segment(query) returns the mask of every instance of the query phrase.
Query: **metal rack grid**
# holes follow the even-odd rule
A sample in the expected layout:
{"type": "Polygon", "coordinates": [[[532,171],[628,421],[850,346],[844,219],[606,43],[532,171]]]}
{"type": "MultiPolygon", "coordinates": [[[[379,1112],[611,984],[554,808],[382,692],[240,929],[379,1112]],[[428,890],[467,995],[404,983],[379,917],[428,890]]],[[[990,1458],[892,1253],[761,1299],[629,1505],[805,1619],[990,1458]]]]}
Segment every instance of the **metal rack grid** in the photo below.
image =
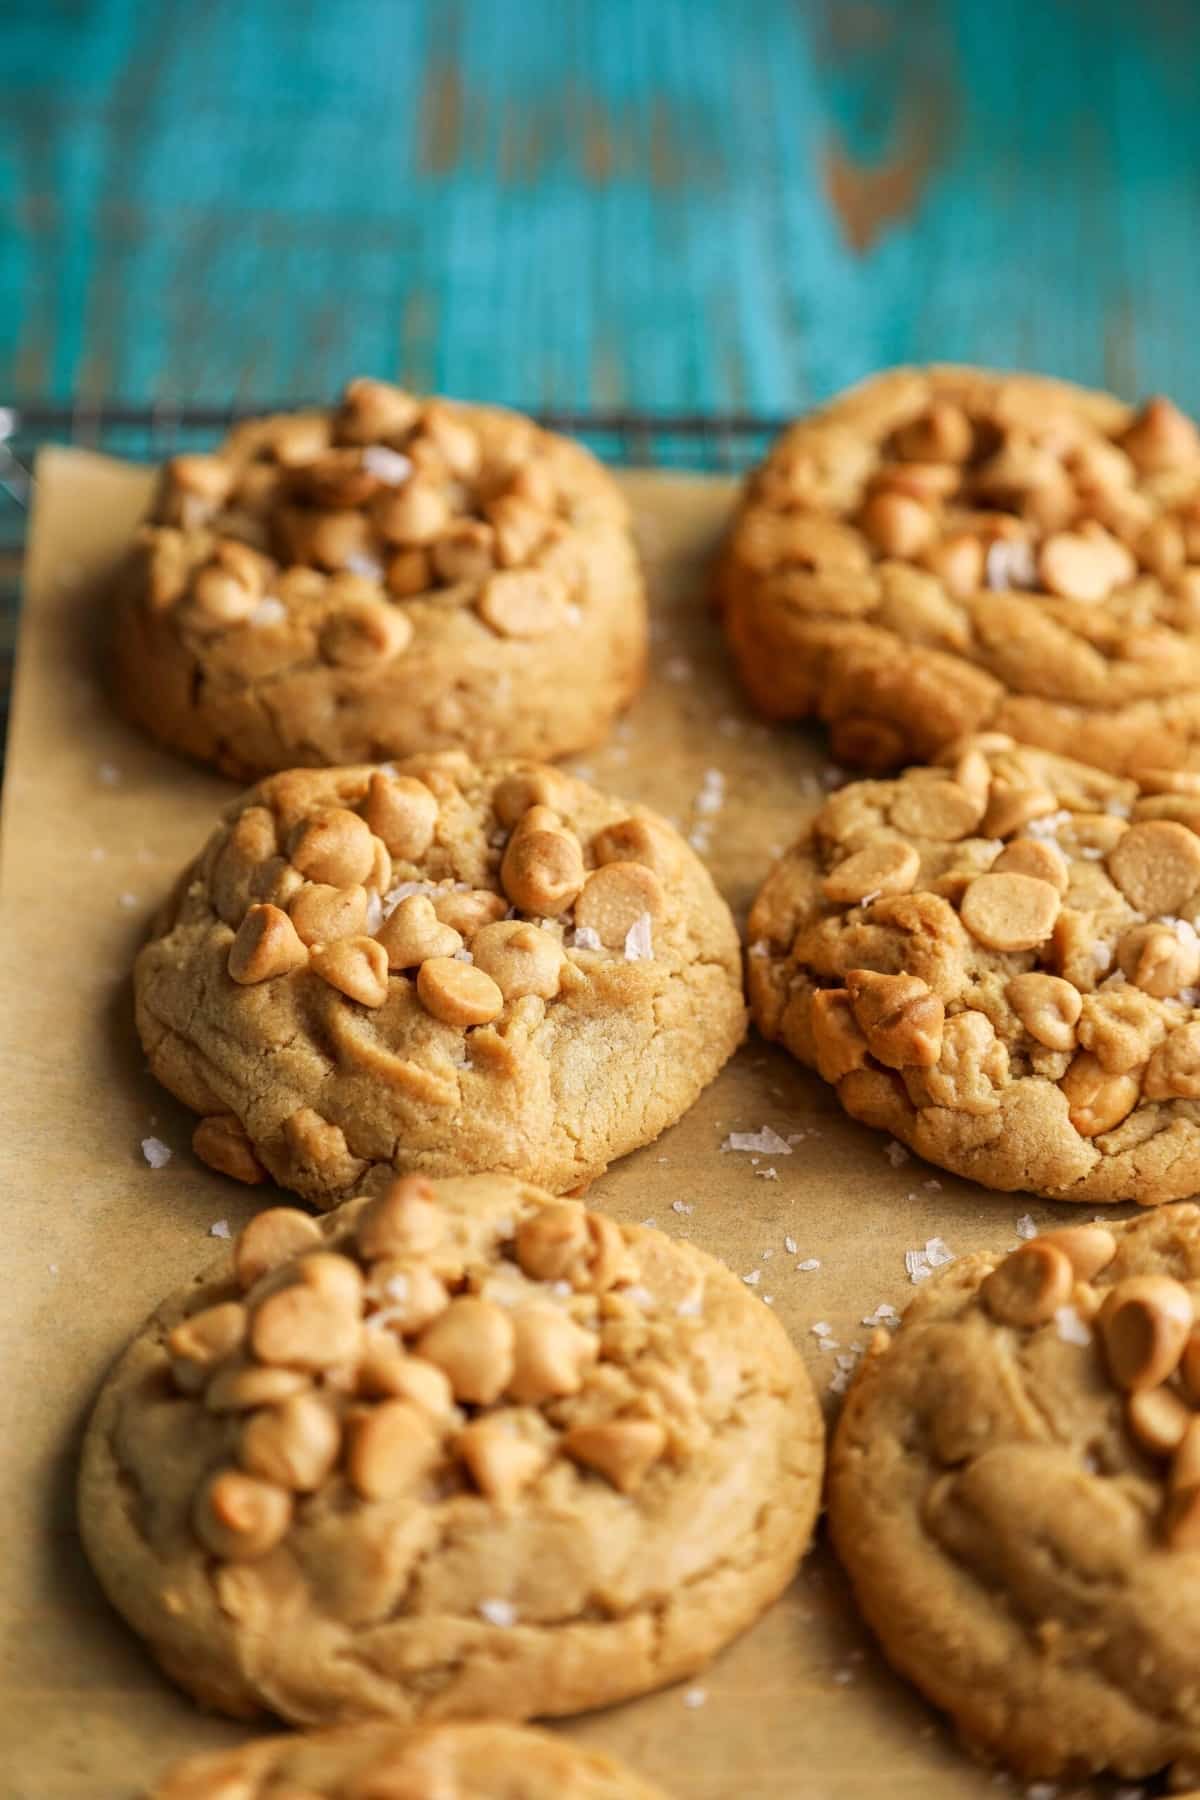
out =
{"type": "MultiPolygon", "coordinates": [[[[45,444],[72,444],[135,460],[157,462],[175,454],[208,448],[241,419],[316,403],[291,401],[275,405],[146,407],[116,402],[62,406],[0,406],[0,744],[5,726],[20,603],[20,572],[26,525],[33,496],[36,453],[45,444]]],[[[534,414],[543,426],[578,437],[607,463],[703,472],[739,473],[755,463],[785,420],[753,415],[656,415],[627,410],[601,412],[554,410],[534,414]]]]}

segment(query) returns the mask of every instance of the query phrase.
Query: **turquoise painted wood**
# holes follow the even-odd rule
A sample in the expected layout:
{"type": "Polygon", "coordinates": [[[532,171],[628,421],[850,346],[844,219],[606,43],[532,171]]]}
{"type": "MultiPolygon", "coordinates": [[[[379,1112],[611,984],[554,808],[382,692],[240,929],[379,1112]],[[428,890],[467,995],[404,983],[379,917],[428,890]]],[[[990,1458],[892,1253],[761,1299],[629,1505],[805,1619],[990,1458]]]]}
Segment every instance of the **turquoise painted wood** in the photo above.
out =
{"type": "Polygon", "coordinates": [[[869,369],[901,359],[960,358],[1049,369],[1132,393],[1165,386],[1200,408],[1200,230],[1199,10],[1191,0],[790,0],[36,0],[12,0],[1,12],[0,398],[250,401],[321,395],[356,369],[520,404],[785,411],[806,405],[869,369]]]}

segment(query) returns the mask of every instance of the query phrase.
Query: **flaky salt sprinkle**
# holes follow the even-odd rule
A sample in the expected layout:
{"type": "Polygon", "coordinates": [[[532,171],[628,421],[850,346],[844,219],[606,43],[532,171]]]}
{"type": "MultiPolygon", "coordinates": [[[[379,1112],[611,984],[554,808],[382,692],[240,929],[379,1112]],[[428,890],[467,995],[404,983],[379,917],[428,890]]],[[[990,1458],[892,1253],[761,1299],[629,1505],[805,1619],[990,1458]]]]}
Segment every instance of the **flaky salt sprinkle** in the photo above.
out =
{"type": "Polygon", "coordinates": [[[118,785],[122,779],[121,771],[117,766],[109,762],[101,762],[97,768],[97,778],[103,785],[112,786],[118,785]]]}
{"type": "Polygon", "coordinates": [[[752,943],[748,949],[748,954],[751,958],[760,959],[768,957],[770,953],[770,942],[766,939],[760,939],[752,943]]]}
{"type": "Polygon", "coordinates": [[[146,1162],[154,1169],[162,1168],[170,1161],[173,1153],[170,1147],[157,1137],[152,1136],[141,1140],[141,1149],[146,1162]]]}
{"type": "Polygon", "coordinates": [[[344,567],[349,572],[371,580],[381,580],[384,572],[382,564],[375,558],[365,553],[357,552],[349,555],[345,558],[344,567]]]}
{"type": "Polygon", "coordinates": [[[694,1295],[686,1298],[678,1303],[675,1310],[678,1317],[695,1317],[700,1315],[702,1308],[702,1301],[700,1295],[694,1295]]]}
{"type": "Polygon", "coordinates": [[[894,1168],[900,1168],[909,1158],[909,1151],[896,1140],[889,1140],[882,1152],[894,1168]]]}
{"type": "Polygon", "coordinates": [[[1034,1238],[1037,1234],[1037,1227],[1031,1215],[1027,1214],[1018,1218],[1015,1228],[1018,1238],[1026,1240],[1034,1238]]]}
{"type": "Polygon", "coordinates": [[[694,803],[695,811],[702,815],[712,815],[718,813],[724,805],[725,797],[725,776],[719,769],[709,768],[704,774],[700,791],[694,803]]]}
{"type": "Polygon", "coordinates": [[[865,1326],[872,1327],[898,1322],[899,1314],[894,1306],[886,1302],[881,1302],[875,1309],[873,1313],[862,1318],[861,1323],[865,1326]]]}
{"type": "Polygon", "coordinates": [[[374,936],[382,926],[384,917],[382,900],[377,892],[372,889],[367,892],[366,914],[365,921],[367,934],[374,936]]]}
{"type": "Polygon", "coordinates": [[[287,615],[287,610],[283,602],[276,596],[269,595],[262,598],[249,618],[249,623],[256,627],[263,627],[283,622],[287,615]]]}
{"type": "Polygon", "coordinates": [[[1032,589],[1036,584],[1036,570],[1032,548],[1025,539],[1012,540],[996,539],[988,548],[985,563],[985,584],[992,591],[1007,591],[1014,588],[1032,589]]]}
{"type": "Polygon", "coordinates": [[[229,1239],[232,1235],[228,1220],[221,1219],[214,1222],[209,1228],[208,1235],[218,1239],[229,1239]]]}
{"type": "Polygon", "coordinates": [[[690,1710],[696,1710],[704,1706],[707,1699],[707,1691],[701,1687],[693,1687],[686,1690],[682,1696],[683,1706],[690,1710]]]}
{"type": "Polygon", "coordinates": [[[954,1260],[954,1255],[939,1235],[928,1240],[923,1248],[906,1250],[905,1255],[905,1265],[910,1281],[914,1284],[924,1281],[938,1268],[954,1260]]]}
{"type": "Polygon", "coordinates": [[[772,1165],[765,1168],[756,1168],[754,1171],[754,1176],[768,1180],[779,1181],[779,1176],[777,1171],[772,1165]]]}
{"type": "Polygon", "coordinates": [[[793,1153],[790,1144],[766,1123],[758,1132],[731,1132],[721,1145],[721,1152],[729,1151],[775,1155],[789,1155],[793,1153]]]}
{"type": "Polygon", "coordinates": [[[811,1334],[821,1339],[831,1338],[833,1327],[826,1321],[820,1320],[813,1323],[809,1329],[811,1334]]]}
{"type": "Polygon", "coordinates": [[[575,928],[571,947],[593,951],[598,951],[603,948],[602,941],[594,928],[583,926],[575,928]]]}
{"type": "Polygon", "coordinates": [[[762,1277],[762,1270],[755,1269],[743,1275],[741,1279],[745,1285],[753,1287],[758,1285],[761,1281],[762,1277]]]}
{"type": "Polygon", "coordinates": [[[515,1624],[517,1617],[517,1609],[512,1602],[501,1599],[481,1600],[477,1608],[479,1614],[486,1622],[500,1628],[509,1628],[515,1624]]]}
{"type": "Polygon", "coordinates": [[[784,1249],[790,1255],[795,1255],[798,1249],[798,1242],[788,1234],[784,1239],[784,1249]]]}
{"type": "Polygon", "coordinates": [[[387,446],[381,445],[371,445],[363,450],[361,461],[364,469],[386,485],[397,486],[407,481],[413,470],[413,465],[409,457],[387,446]]]}
{"type": "Polygon", "coordinates": [[[624,943],[624,954],[626,961],[653,960],[652,921],[649,912],[643,912],[628,929],[624,943]]]}
{"type": "Polygon", "coordinates": [[[1028,821],[1021,829],[1025,835],[1047,840],[1055,840],[1061,828],[1071,823],[1072,816],[1069,810],[1061,809],[1028,821]]]}
{"type": "Polygon", "coordinates": [[[817,1270],[821,1267],[821,1263],[820,1259],[814,1258],[807,1258],[797,1263],[796,1267],[799,1272],[809,1272],[817,1270]]]}
{"type": "Polygon", "coordinates": [[[1094,966],[1097,973],[1102,973],[1108,970],[1112,961],[1112,950],[1107,944],[1101,941],[1097,941],[1092,944],[1091,950],[1094,966]]]}
{"type": "Polygon", "coordinates": [[[1088,1324],[1083,1320],[1075,1307],[1070,1305],[1066,1305],[1057,1309],[1054,1316],[1057,1334],[1062,1341],[1077,1345],[1086,1346],[1092,1342],[1092,1333],[1088,1324]]]}
{"type": "Polygon", "coordinates": [[[694,1209],[693,1205],[685,1202],[681,1199],[677,1199],[671,1203],[673,1212],[682,1215],[688,1215],[692,1213],[694,1209]]]}
{"type": "Polygon", "coordinates": [[[693,665],[687,656],[678,655],[668,658],[663,665],[663,675],[666,680],[675,683],[682,684],[690,682],[694,672],[693,665]]]}

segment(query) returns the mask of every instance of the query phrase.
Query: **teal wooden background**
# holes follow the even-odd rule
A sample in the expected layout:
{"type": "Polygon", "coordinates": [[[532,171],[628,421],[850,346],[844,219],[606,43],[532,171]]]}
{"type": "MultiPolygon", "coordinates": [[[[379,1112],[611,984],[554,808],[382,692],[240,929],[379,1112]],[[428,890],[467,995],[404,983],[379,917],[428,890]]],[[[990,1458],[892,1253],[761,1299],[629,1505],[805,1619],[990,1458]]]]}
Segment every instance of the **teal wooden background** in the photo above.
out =
{"type": "Polygon", "coordinates": [[[1199,407],[1200,30],[1194,0],[518,0],[9,0],[0,8],[0,182],[6,225],[0,245],[0,400],[257,401],[322,394],[355,369],[400,376],[417,385],[535,405],[788,411],[899,358],[954,357],[1055,370],[1130,393],[1165,386],[1199,407]]]}

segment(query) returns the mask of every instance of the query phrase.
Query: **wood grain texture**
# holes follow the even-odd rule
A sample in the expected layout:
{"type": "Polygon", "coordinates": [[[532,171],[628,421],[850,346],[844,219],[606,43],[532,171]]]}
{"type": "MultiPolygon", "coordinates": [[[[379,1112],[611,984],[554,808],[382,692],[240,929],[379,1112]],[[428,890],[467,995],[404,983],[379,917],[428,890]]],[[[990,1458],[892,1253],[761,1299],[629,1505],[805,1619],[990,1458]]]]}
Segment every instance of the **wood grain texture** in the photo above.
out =
{"type": "Polygon", "coordinates": [[[1195,219],[1200,116],[1192,101],[1198,18],[1191,0],[992,0],[466,0],[212,0],[189,7],[162,0],[61,1],[0,16],[0,78],[7,129],[0,170],[7,228],[0,243],[0,392],[20,398],[259,399],[322,394],[353,369],[530,405],[799,409],[870,369],[901,359],[962,358],[1051,370],[1132,393],[1162,386],[1200,405],[1200,349],[1190,316],[1200,265],[1195,219]]]}

